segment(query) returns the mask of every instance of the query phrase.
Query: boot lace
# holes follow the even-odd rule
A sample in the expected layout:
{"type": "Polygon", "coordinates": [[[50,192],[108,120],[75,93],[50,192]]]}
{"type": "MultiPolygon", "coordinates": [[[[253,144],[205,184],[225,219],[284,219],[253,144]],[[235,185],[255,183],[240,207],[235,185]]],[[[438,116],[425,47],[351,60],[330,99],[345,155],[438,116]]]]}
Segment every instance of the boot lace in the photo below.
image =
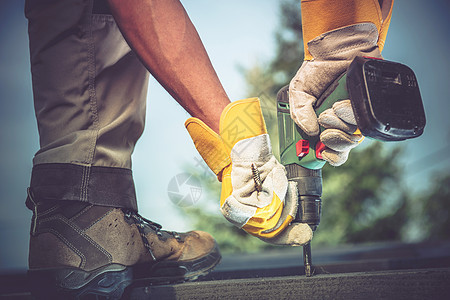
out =
{"type": "MultiPolygon", "coordinates": [[[[152,250],[144,229],[146,226],[153,230],[160,239],[163,235],[162,230],[162,226],[159,224],[145,218],[133,211],[124,211],[125,217],[133,220],[137,227],[144,245],[144,246],[150,254],[153,260],[156,261],[156,258],[152,250]]],[[[177,232],[171,231],[164,231],[170,234],[176,239],[180,241],[182,239],[177,232]]]]}

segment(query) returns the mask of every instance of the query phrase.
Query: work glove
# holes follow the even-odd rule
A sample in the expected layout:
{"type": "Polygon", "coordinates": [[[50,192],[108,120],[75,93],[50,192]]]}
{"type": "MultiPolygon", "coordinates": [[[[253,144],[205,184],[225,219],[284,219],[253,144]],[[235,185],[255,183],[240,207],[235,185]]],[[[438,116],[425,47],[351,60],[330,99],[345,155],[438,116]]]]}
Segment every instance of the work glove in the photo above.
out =
{"type": "Polygon", "coordinates": [[[362,141],[363,137],[357,129],[355,117],[349,100],[340,101],[335,103],[332,108],[326,110],[317,117],[314,109],[319,99],[329,93],[328,88],[343,75],[355,56],[365,56],[377,58],[381,58],[381,49],[384,44],[392,8],[392,3],[387,3],[389,10],[383,23],[378,1],[356,0],[350,1],[338,0],[332,1],[320,0],[315,2],[302,1],[303,34],[306,40],[305,47],[305,61],[289,84],[289,100],[291,116],[297,125],[308,135],[314,136],[319,134],[319,125],[325,128],[319,138],[326,147],[321,154],[324,159],[334,166],[342,165],[347,159],[349,152],[362,141]],[[358,16],[362,20],[368,20],[373,21],[353,24],[336,28],[336,24],[343,25],[358,21],[358,16]],[[351,2],[356,2],[354,6],[345,7],[351,2]],[[316,18],[320,10],[321,19],[316,18]],[[324,29],[333,29],[322,33],[324,29]],[[341,11],[346,13],[337,13],[341,11]]]}
{"type": "Polygon", "coordinates": [[[297,223],[290,224],[297,212],[297,188],[295,182],[288,182],[284,166],[280,164],[272,154],[271,145],[262,114],[258,98],[251,98],[230,103],[222,113],[220,123],[220,134],[216,133],[200,120],[196,118],[190,118],[186,121],[185,125],[194,142],[197,149],[207,164],[222,183],[220,210],[226,219],[238,227],[268,243],[284,245],[302,245],[310,241],[312,237],[312,229],[306,224],[297,223]]]}

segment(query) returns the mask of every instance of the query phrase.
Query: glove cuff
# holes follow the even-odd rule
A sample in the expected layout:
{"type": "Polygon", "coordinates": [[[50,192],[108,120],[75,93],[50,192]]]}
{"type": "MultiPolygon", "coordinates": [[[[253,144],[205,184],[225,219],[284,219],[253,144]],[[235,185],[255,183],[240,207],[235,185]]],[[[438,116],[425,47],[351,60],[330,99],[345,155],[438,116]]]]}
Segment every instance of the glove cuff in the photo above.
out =
{"type": "Polygon", "coordinates": [[[197,150],[211,170],[215,173],[220,181],[222,180],[221,171],[232,162],[230,158],[220,136],[199,119],[197,118],[190,118],[185,122],[185,126],[191,137],[197,150]]]}
{"type": "Polygon", "coordinates": [[[314,55],[310,51],[308,47],[308,43],[315,38],[324,33],[343,27],[360,23],[365,23],[369,22],[374,24],[379,33],[382,26],[382,13],[378,1],[374,0],[318,0],[314,1],[306,0],[301,0],[301,7],[303,34],[305,56],[305,60],[312,60],[314,55]]]}
{"type": "Polygon", "coordinates": [[[220,120],[220,135],[227,150],[229,154],[236,143],[242,140],[265,134],[267,134],[266,126],[263,117],[259,100],[258,98],[251,98],[233,102],[226,106],[222,113],[220,120]]]}
{"type": "Polygon", "coordinates": [[[382,8],[382,14],[383,20],[379,34],[378,45],[381,53],[382,49],[383,50],[387,34],[391,19],[393,7],[394,0],[384,0],[382,8]]]}
{"type": "Polygon", "coordinates": [[[331,31],[325,33],[308,42],[309,51],[316,61],[324,60],[328,61],[333,60],[350,60],[359,55],[375,57],[381,57],[377,44],[378,36],[378,31],[375,25],[371,23],[362,23],[344,27],[331,31]]]}

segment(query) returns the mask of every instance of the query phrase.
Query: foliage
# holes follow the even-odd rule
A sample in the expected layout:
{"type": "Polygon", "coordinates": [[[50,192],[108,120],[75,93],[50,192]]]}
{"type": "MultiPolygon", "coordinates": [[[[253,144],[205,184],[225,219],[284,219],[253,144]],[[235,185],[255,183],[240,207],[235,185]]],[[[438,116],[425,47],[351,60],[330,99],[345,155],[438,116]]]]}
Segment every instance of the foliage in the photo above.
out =
{"type": "Polygon", "coordinates": [[[421,209],[422,223],[425,234],[425,239],[428,240],[450,239],[450,173],[437,174],[434,177],[433,184],[429,191],[419,197],[418,205],[421,209]]]}
{"type": "Polygon", "coordinates": [[[402,170],[397,162],[401,154],[400,148],[393,148],[385,145],[380,142],[372,142],[361,150],[353,150],[348,161],[343,165],[337,168],[326,165],[323,169],[323,205],[322,220],[314,239],[314,243],[325,243],[329,244],[361,242],[402,239],[402,228],[407,219],[409,198],[407,193],[402,188],[401,176],[402,170]]]}

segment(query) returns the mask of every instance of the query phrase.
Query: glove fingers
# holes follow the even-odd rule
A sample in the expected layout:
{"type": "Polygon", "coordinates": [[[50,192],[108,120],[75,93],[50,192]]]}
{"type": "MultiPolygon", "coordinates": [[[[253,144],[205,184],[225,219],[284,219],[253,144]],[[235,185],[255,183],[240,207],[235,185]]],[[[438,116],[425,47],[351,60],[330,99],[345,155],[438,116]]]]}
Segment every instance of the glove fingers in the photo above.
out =
{"type": "Polygon", "coordinates": [[[313,233],[310,226],[304,223],[291,223],[285,227],[287,223],[283,220],[292,220],[296,216],[298,208],[297,189],[297,183],[290,181],[285,203],[285,206],[279,221],[273,229],[265,230],[258,237],[265,242],[277,245],[281,245],[300,246],[310,241],[313,237],[313,233]],[[273,232],[276,236],[271,236],[273,232]]]}
{"type": "Polygon", "coordinates": [[[316,101],[315,97],[305,92],[301,91],[297,91],[290,89],[289,92],[289,100],[291,116],[294,121],[306,134],[311,135],[317,135],[319,132],[319,126],[316,114],[313,105],[316,101]]]}
{"type": "Polygon", "coordinates": [[[223,216],[230,222],[239,228],[243,227],[251,217],[255,215],[257,208],[253,206],[246,205],[237,200],[233,195],[231,195],[225,199],[224,203],[221,205],[220,210],[223,216]]]}
{"type": "Polygon", "coordinates": [[[353,148],[357,146],[359,142],[362,138],[362,135],[358,134],[349,134],[341,130],[337,129],[326,129],[320,134],[320,139],[324,145],[333,150],[338,151],[348,151],[353,148]]]}
{"type": "Polygon", "coordinates": [[[322,157],[331,165],[336,167],[341,165],[345,163],[348,159],[349,151],[338,152],[328,148],[326,148],[322,153],[322,157]]]}
{"type": "Polygon", "coordinates": [[[336,115],[338,117],[347,123],[354,125],[358,125],[357,124],[350,100],[344,100],[334,103],[332,108],[336,115]]]}
{"type": "Polygon", "coordinates": [[[286,196],[286,198],[284,202],[284,206],[280,217],[276,225],[272,228],[267,229],[261,232],[267,238],[269,234],[273,233],[273,235],[277,235],[286,228],[289,224],[295,217],[297,213],[298,207],[298,196],[297,183],[293,181],[289,181],[286,196]]]}
{"type": "Polygon", "coordinates": [[[318,119],[320,125],[327,129],[333,128],[335,129],[339,129],[347,133],[351,134],[356,131],[357,127],[357,126],[346,122],[342,119],[336,115],[335,111],[332,109],[328,109],[321,113],[318,119]]]}

